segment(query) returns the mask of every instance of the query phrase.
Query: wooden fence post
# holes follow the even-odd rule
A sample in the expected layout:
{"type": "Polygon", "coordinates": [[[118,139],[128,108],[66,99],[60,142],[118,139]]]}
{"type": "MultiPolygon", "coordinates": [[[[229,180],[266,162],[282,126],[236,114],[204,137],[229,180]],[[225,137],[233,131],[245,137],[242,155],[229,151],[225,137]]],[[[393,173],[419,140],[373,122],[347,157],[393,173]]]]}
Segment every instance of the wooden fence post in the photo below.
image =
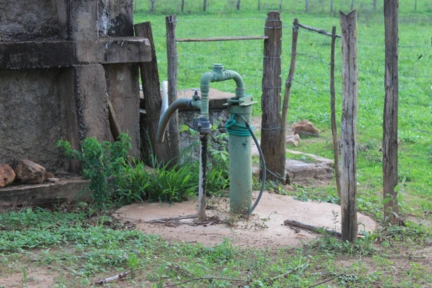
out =
{"type": "Polygon", "coordinates": [[[341,164],[341,213],[342,221],[341,225],[342,239],[344,241],[356,242],[358,229],[357,219],[356,186],[356,169],[357,147],[356,138],[357,120],[358,98],[358,77],[357,54],[357,30],[356,26],[357,14],[355,10],[346,15],[340,11],[340,22],[342,33],[342,66],[343,88],[343,108],[341,128],[342,159],[341,164]]]}
{"type": "Polygon", "coordinates": [[[384,0],[385,39],[385,94],[383,132],[383,144],[382,148],[383,154],[383,174],[384,220],[393,224],[397,224],[399,219],[398,214],[398,209],[397,190],[395,189],[398,184],[398,92],[398,0],[384,0]]]}
{"type": "Polygon", "coordinates": [[[207,0],[204,0],[203,5],[203,11],[205,12],[207,8],[207,0]]]}
{"type": "Polygon", "coordinates": [[[290,93],[293,81],[295,70],[296,65],[297,45],[299,25],[298,19],[296,18],[293,23],[292,34],[292,46],[290,68],[289,72],[288,77],[285,83],[285,89],[282,110],[282,128],[281,130],[282,134],[281,138],[285,139],[286,135],[287,117],[288,110],[289,106],[290,93]]]}
{"type": "Polygon", "coordinates": [[[333,141],[334,161],[334,165],[335,171],[337,192],[339,197],[341,197],[340,177],[339,156],[339,143],[337,133],[336,119],[335,96],[335,79],[334,81],[335,75],[335,50],[336,32],[336,28],[334,25],[332,28],[331,55],[330,72],[330,79],[331,109],[331,125],[333,141]]]}
{"type": "Polygon", "coordinates": [[[140,63],[142,86],[144,97],[144,103],[146,110],[146,119],[145,130],[147,130],[149,144],[145,149],[148,155],[144,155],[146,163],[151,163],[150,153],[153,153],[157,160],[167,164],[171,159],[169,142],[165,142],[161,144],[156,143],[156,137],[158,125],[160,117],[161,103],[162,103],[160,91],[160,83],[158,71],[156,52],[153,39],[151,23],[150,22],[146,22],[134,25],[136,36],[148,38],[150,42],[152,59],[151,62],[146,62],[140,63]]]}
{"type": "Polygon", "coordinates": [[[309,11],[309,0],[305,0],[305,12],[308,13],[309,11]]]}
{"type": "MultiPolygon", "coordinates": [[[[173,103],[177,98],[177,86],[178,64],[178,60],[176,38],[176,15],[172,15],[165,18],[166,22],[166,37],[167,51],[168,73],[168,96],[169,104],[173,103]]],[[[169,142],[170,148],[171,161],[170,166],[175,165],[179,159],[180,155],[179,139],[178,116],[178,112],[176,111],[171,118],[168,127],[168,131],[167,136],[164,140],[169,142]]]]}
{"type": "Polygon", "coordinates": [[[282,43],[281,39],[282,35],[282,25],[279,12],[269,12],[265,25],[265,36],[269,37],[264,41],[263,77],[262,84],[262,117],[261,146],[268,169],[277,175],[268,174],[268,179],[281,181],[285,182],[285,139],[283,138],[281,117],[280,113],[281,109],[281,98],[280,94],[281,88],[281,51],[282,43]]]}

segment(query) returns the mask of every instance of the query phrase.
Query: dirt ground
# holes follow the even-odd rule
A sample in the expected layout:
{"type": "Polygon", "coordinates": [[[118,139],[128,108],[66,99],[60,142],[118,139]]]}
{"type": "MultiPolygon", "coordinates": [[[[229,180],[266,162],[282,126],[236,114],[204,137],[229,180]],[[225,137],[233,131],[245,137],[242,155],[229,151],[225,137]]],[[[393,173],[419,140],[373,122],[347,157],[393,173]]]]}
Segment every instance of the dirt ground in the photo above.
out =
{"type": "MultiPolygon", "coordinates": [[[[209,220],[204,223],[196,223],[197,205],[197,199],[171,205],[166,203],[139,203],[122,207],[114,213],[116,217],[136,223],[137,228],[148,234],[158,234],[167,240],[195,243],[211,246],[218,245],[228,238],[234,246],[262,248],[275,248],[287,246],[298,246],[317,237],[315,233],[302,229],[296,229],[284,225],[284,220],[294,220],[306,224],[333,230],[340,231],[340,216],[341,206],[328,203],[294,201],[293,197],[272,193],[264,192],[261,201],[249,219],[240,218],[229,213],[229,198],[214,198],[208,200],[207,215],[209,220]]],[[[377,228],[377,223],[369,217],[358,213],[359,231],[363,230],[371,232],[377,228]]],[[[258,193],[254,193],[255,198],[258,193]]]]}

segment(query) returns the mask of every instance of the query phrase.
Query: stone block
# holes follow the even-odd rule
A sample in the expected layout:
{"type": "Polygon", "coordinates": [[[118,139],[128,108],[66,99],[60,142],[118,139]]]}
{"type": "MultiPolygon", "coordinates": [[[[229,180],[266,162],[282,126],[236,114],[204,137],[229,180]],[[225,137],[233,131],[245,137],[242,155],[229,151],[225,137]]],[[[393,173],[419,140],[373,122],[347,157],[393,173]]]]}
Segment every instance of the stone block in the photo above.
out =
{"type": "Polygon", "coordinates": [[[13,165],[14,170],[16,175],[16,179],[22,183],[27,184],[38,184],[44,182],[45,180],[46,169],[42,166],[38,164],[27,159],[21,159],[16,161],[13,165]]]}
{"type": "Polygon", "coordinates": [[[4,187],[14,182],[16,175],[14,171],[9,165],[5,164],[0,164],[0,187],[4,187]]]}

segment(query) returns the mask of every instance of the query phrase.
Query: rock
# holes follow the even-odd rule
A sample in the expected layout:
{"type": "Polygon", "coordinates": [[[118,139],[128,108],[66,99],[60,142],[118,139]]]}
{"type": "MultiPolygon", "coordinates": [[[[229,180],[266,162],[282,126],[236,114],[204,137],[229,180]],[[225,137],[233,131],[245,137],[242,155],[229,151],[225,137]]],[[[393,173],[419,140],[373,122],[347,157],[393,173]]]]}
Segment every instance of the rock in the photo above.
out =
{"type": "Polygon", "coordinates": [[[296,134],[307,136],[319,136],[319,131],[310,121],[306,120],[302,120],[298,122],[293,124],[292,127],[291,127],[295,135],[296,134]]]}
{"type": "Polygon", "coordinates": [[[298,146],[298,144],[300,141],[300,136],[298,134],[294,134],[292,135],[287,135],[286,138],[286,144],[292,145],[294,146],[298,146]]]}
{"type": "Polygon", "coordinates": [[[14,182],[16,175],[14,171],[9,165],[5,164],[0,164],[0,187],[4,187],[14,182]]]}
{"type": "Polygon", "coordinates": [[[59,178],[51,177],[52,178],[47,178],[46,181],[50,183],[56,183],[60,181],[60,179],[59,178]]]}
{"type": "Polygon", "coordinates": [[[46,171],[45,176],[46,179],[52,178],[56,178],[54,174],[51,172],[46,171]]]}
{"type": "Polygon", "coordinates": [[[37,184],[41,183],[45,181],[46,169],[42,166],[29,160],[25,159],[22,159],[14,162],[14,170],[16,174],[16,178],[23,183],[30,184],[37,184]]]}

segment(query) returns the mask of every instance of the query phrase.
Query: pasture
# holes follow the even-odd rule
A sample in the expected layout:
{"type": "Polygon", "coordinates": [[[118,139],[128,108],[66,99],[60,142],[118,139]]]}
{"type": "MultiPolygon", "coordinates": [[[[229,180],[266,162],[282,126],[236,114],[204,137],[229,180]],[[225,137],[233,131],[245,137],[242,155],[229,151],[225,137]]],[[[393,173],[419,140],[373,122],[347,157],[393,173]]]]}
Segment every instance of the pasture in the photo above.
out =
{"type": "MultiPolygon", "coordinates": [[[[238,248],[227,242],[210,248],[197,243],[168,242],[157,236],[148,235],[136,230],[136,223],[118,221],[112,215],[113,210],[100,211],[87,204],[70,207],[64,206],[55,211],[28,208],[20,211],[0,214],[0,287],[95,287],[100,279],[122,275],[123,281],[119,280],[104,285],[108,287],[408,287],[430,287],[432,280],[432,169],[432,97],[431,68],[432,58],[431,5],[424,0],[417,1],[417,11],[413,10],[414,1],[400,1],[399,22],[399,199],[401,215],[406,218],[405,225],[383,228],[370,235],[364,235],[355,244],[345,243],[332,236],[324,235],[318,240],[296,248],[264,249],[238,248]]],[[[356,4],[359,12],[358,32],[359,96],[358,131],[358,205],[361,212],[371,216],[378,221],[382,221],[382,156],[381,152],[384,93],[384,31],[382,3],[378,3],[376,13],[371,8],[372,0],[357,0],[356,4]]],[[[201,12],[201,0],[186,0],[190,5],[184,13],[179,12],[177,0],[156,0],[155,13],[148,13],[148,1],[137,1],[136,22],[151,21],[153,29],[161,80],[166,80],[165,15],[177,13],[177,37],[256,36],[263,34],[266,14],[271,9],[279,9],[280,1],[262,0],[261,11],[257,9],[255,0],[242,0],[242,9],[236,12],[233,0],[208,0],[208,12],[201,12]]],[[[300,29],[298,45],[297,67],[292,90],[288,118],[289,124],[304,119],[311,121],[321,130],[320,137],[303,138],[296,150],[332,158],[332,148],[330,124],[330,38],[300,29]]],[[[221,63],[228,69],[238,71],[245,80],[247,93],[261,101],[261,87],[263,43],[258,41],[203,43],[178,43],[179,69],[178,89],[198,88],[201,75],[210,70],[214,63],[221,63]]],[[[292,21],[297,17],[300,23],[330,31],[334,25],[340,34],[338,15],[329,11],[329,1],[310,1],[310,13],[304,13],[304,1],[283,0],[282,20],[283,24],[282,81],[287,79],[290,58],[292,21]]],[[[267,188],[282,194],[292,195],[302,201],[338,202],[334,181],[325,185],[293,185],[289,187],[270,182],[267,188]]],[[[338,39],[336,57],[337,120],[341,119],[341,53],[338,39]]],[[[335,10],[349,11],[351,1],[335,0],[335,10]]],[[[230,92],[234,88],[230,82],[224,82],[211,87],[230,92]]],[[[262,109],[256,104],[253,116],[260,117],[262,109]]]]}

